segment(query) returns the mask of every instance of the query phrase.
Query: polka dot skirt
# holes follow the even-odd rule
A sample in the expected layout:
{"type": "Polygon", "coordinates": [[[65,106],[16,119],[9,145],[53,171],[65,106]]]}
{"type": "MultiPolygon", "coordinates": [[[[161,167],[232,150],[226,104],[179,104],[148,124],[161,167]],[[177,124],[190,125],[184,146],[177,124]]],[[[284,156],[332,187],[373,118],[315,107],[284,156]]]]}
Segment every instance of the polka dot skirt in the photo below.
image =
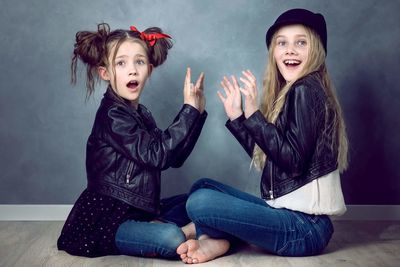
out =
{"type": "Polygon", "coordinates": [[[86,189],[77,200],[70,213],[65,223],[57,243],[59,250],[64,250],[71,254],[80,256],[93,257],[119,254],[118,250],[115,245],[115,234],[120,224],[129,219],[136,219],[138,210],[119,200],[90,191],[86,189]]]}

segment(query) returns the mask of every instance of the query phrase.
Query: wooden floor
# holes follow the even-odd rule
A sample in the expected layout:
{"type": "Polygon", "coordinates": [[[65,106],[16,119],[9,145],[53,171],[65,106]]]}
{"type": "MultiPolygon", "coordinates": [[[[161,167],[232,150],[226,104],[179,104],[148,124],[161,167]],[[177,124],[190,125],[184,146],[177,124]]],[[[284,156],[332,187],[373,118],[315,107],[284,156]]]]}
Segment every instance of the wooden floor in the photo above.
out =
{"type": "MultiPolygon", "coordinates": [[[[329,245],[324,254],[319,256],[298,258],[290,257],[282,257],[266,254],[253,247],[247,246],[232,255],[222,257],[210,262],[195,266],[250,266],[284,267],[288,266],[295,267],[311,267],[315,266],[350,267],[383,267],[387,266],[394,267],[400,267],[400,221],[334,221],[335,233],[329,245]]],[[[110,256],[91,259],[71,256],[64,252],[58,251],[56,247],[56,241],[62,226],[63,222],[16,222],[0,221],[0,267],[14,266],[18,267],[33,266],[49,266],[53,267],[64,266],[74,266],[78,267],[85,266],[145,266],[185,266],[179,261],[172,261],[157,259],[150,259],[125,256],[110,256]]]]}

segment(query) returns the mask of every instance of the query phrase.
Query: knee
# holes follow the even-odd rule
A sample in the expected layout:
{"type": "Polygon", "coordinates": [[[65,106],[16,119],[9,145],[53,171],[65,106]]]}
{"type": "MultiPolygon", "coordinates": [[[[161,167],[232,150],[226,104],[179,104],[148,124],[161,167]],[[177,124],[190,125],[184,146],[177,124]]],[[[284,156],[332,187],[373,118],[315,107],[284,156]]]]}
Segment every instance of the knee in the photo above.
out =
{"type": "Polygon", "coordinates": [[[188,199],[186,204],[186,208],[188,215],[192,221],[196,221],[197,217],[200,217],[206,215],[208,211],[210,211],[211,208],[216,205],[215,198],[215,194],[219,192],[216,191],[211,189],[199,189],[190,195],[188,199]]]}
{"type": "Polygon", "coordinates": [[[159,247],[164,249],[165,251],[160,253],[161,255],[166,256],[175,256],[176,254],[176,250],[180,244],[181,244],[186,241],[185,235],[184,234],[182,230],[177,226],[173,224],[167,224],[160,235],[156,237],[159,243],[159,247]]]}
{"type": "Polygon", "coordinates": [[[202,178],[198,180],[191,186],[190,193],[192,193],[199,189],[204,188],[206,188],[215,183],[215,181],[209,178],[202,178]]]}

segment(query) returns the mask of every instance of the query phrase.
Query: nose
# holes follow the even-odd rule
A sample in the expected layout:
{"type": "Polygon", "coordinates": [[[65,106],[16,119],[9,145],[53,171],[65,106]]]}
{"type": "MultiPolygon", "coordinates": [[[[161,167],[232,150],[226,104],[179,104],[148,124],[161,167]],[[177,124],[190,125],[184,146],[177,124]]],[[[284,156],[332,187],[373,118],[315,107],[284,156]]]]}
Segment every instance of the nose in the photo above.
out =
{"type": "Polygon", "coordinates": [[[129,75],[137,76],[136,75],[138,74],[137,69],[135,64],[133,64],[130,69],[129,71],[129,75]]]}
{"type": "Polygon", "coordinates": [[[290,43],[286,46],[286,54],[293,55],[291,54],[296,54],[295,45],[290,43]]]}

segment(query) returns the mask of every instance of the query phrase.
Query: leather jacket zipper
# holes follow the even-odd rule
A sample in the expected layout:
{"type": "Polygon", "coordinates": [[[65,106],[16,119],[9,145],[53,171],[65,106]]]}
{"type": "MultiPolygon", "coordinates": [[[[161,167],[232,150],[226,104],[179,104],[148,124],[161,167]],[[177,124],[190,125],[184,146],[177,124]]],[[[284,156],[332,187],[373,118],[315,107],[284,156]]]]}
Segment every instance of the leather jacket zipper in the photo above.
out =
{"type": "Polygon", "coordinates": [[[126,176],[126,183],[128,184],[130,183],[130,179],[132,174],[133,164],[134,163],[130,161],[128,165],[128,170],[126,176]]]}
{"type": "Polygon", "coordinates": [[[273,166],[271,166],[270,171],[270,186],[271,186],[269,191],[270,199],[274,199],[273,188],[273,166]]]}

